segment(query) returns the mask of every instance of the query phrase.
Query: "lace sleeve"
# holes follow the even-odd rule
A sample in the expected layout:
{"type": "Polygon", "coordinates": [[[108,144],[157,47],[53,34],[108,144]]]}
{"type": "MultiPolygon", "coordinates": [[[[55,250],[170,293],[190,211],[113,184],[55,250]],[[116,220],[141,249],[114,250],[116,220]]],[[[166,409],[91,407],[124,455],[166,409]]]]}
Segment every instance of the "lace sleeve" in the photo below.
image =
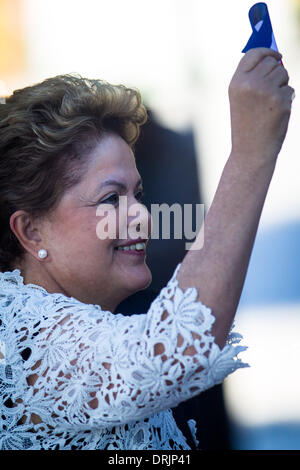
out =
{"type": "MultiPolygon", "coordinates": [[[[236,356],[244,347],[235,345],[240,339],[240,335],[231,333],[224,348],[220,350],[211,334],[211,329],[214,319],[209,308],[197,301],[197,290],[191,287],[184,292],[177,286],[176,270],[172,279],[152,304],[147,314],[125,316],[101,310],[98,306],[85,304],[59,294],[48,294],[43,289],[24,286],[23,293],[9,330],[11,345],[11,354],[23,358],[22,367],[19,377],[19,384],[11,396],[13,401],[22,403],[24,421],[29,420],[33,413],[44,423],[54,427],[90,429],[128,423],[147,417],[164,409],[172,407],[221,381],[237,368],[245,366],[236,356]],[[192,345],[194,353],[186,353],[192,345]]],[[[19,367],[15,358],[10,361],[19,367]]]]}

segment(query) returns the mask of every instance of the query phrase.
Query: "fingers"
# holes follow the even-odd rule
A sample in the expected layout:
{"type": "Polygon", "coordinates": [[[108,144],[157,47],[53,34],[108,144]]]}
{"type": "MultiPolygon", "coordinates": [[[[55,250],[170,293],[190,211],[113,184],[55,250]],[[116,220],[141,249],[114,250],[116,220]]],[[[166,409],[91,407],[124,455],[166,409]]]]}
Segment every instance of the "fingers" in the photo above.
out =
{"type": "Polygon", "coordinates": [[[271,49],[267,48],[256,48],[248,51],[241,60],[239,65],[241,68],[243,72],[249,72],[257,66],[261,61],[267,57],[271,57],[275,59],[276,61],[280,61],[282,57],[283,56],[279,53],[271,49]]]}
{"type": "Polygon", "coordinates": [[[254,73],[257,78],[263,78],[268,80],[268,82],[273,84],[279,87],[287,86],[289,81],[289,76],[287,71],[279,61],[281,57],[279,53],[270,49],[264,48],[251,49],[253,50],[248,51],[240,63],[242,69],[244,73],[254,73]],[[246,57],[247,53],[249,55],[246,57]]]}
{"type": "Polygon", "coordinates": [[[272,72],[272,71],[278,67],[279,67],[283,68],[281,64],[272,56],[265,56],[256,66],[253,70],[255,69],[255,71],[258,75],[262,77],[266,76],[272,72]]]}
{"type": "Polygon", "coordinates": [[[286,86],[288,84],[289,80],[289,76],[287,71],[283,66],[279,65],[278,66],[274,68],[271,72],[266,75],[268,79],[269,79],[275,84],[280,87],[286,86]]]}
{"type": "Polygon", "coordinates": [[[281,88],[285,100],[290,106],[295,98],[295,92],[294,88],[293,88],[289,86],[285,86],[281,88]]]}

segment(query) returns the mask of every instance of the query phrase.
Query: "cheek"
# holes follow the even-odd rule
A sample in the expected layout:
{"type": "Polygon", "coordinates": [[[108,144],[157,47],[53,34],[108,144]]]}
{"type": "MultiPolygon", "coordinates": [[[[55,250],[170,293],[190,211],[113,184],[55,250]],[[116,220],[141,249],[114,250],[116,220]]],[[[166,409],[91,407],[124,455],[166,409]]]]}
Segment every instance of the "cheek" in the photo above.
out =
{"type": "Polygon", "coordinates": [[[57,255],[68,262],[77,260],[81,263],[84,261],[90,264],[94,258],[96,262],[107,253],[111,249],[113,240],[106,237],[101,239],[97,234],[97,225],[100,219],[93,213],[83,216],[81,215],[77,216],[61,218],[60,221],[51,225],[46,232],[47,244],[49,250],[54,256],[57,255]]]}
{"type": "Polygon", "coordinates": [[[94,259],[97,264],[100,258],[110,257],[113,250],[113,245],[115,237],[113,236],[112,229],[114,225],[112,220],[109,217],[109,223],[107,224],[107,219],[97,217],[94,215],[83,220],[81,219],[75,227],[71,227],[71,244],[78,249],[78,253],[81,259],[89,259],[92,263],[94,259]],[[103,228],[105,228],[105,224],[109,226],[111,233],[108,234],[103,228]]]}
{"type": "Polygon", "coordinates": [[[107,208],[103,205],[98,207],[96,214],[97,215],[96,220],[94,223],[94,229],[92,228],[98,240],[112,243],[118,238],[119,230],[119,219],[118,212],[111,206],[107,208]]]}

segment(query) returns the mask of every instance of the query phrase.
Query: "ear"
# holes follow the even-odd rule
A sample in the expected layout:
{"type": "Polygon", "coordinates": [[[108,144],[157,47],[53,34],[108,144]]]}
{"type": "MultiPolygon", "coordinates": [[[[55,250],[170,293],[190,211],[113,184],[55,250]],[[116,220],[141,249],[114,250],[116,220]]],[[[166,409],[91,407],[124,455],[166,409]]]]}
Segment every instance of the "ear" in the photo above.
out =
{"type": "Polygon", "coordinates": [[[37,219],[35,219],[29,214],[25,211],[21,210],[17,210],[10,218],[10,228],[26,251],[32,254],[36,259],[38,256],[38,252],[41,246],[41,242],[42,242],[37,222],[37,219]]]}

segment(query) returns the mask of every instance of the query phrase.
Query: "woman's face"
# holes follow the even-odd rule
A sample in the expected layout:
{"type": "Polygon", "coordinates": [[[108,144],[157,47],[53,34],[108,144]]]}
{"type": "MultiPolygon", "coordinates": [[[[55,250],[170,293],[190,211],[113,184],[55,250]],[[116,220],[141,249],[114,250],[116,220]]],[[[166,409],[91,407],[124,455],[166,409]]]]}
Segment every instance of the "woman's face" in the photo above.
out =
{"type": "Polygon", "coordinates": [[[146,253],[141,242],[133,249],[121,248],[122,245],[134,244],[139,238],[146,243],[150,233],[150,215],[140,203],[142,192],[141,179],[136,167],[134,156],[131,149],[121,137],[111,133],[104,136],[89,155],[86,169],[79,183],[66,191],[56,209],[40,221],[41,246],[47,250],[48,256],[38,264],[57,284],[61,291],[86,303],[100,304],[102,308],[113,311],[122,300],[135,292],[148,286],[151,281],[151,274],[145,262],[146,253]]]}

